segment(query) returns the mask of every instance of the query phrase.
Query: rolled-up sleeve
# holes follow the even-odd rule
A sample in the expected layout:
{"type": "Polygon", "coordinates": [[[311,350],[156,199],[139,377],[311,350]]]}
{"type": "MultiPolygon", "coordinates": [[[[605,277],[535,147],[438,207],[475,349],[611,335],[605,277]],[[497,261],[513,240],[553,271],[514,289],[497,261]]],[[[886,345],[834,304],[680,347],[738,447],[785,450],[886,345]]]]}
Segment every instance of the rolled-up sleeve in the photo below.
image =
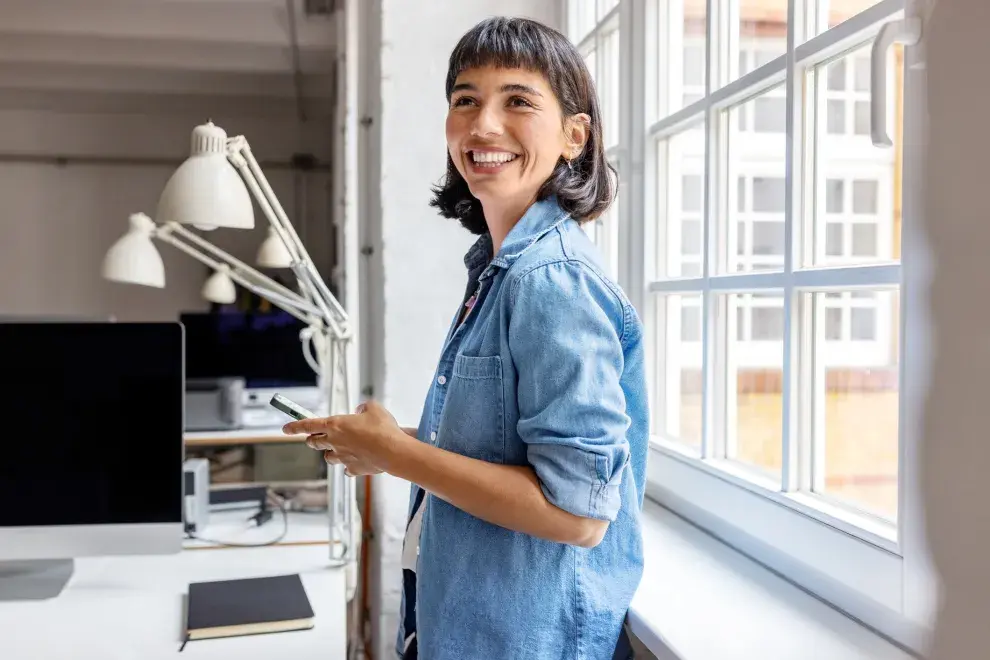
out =
{"type": "Polygon", "coordinates": [[[539,266],[521,277],[511,289],[511,314],[509,326],[509,347],[518,380],[519,437],[527,444],[527,456],[540,481],[544,495],[554,505],[578,516],[613,521],[621,505],[619,489],[622,472],[630,457],[626,434],[630,421],[622,388],[624,311],[620,299],[596,272],[581,262],[564,261],[539,266]]]}

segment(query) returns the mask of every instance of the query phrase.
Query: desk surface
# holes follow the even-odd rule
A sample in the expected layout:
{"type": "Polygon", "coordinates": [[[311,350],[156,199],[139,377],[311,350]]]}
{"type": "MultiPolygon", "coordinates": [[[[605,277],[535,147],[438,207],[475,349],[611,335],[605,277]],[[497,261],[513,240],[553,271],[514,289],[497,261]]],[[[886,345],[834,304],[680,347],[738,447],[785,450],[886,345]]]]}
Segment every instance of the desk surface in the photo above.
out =
{"type": "Polygon", "coordinates": [[[46,601],[0,603],[0,656],[6,660],[31,660],[49,658],[63,660],[189,660],[204,659],[269,660],[273,658],[311,660],[346,657],[345,569],[328,568],[328,548],[324,545],[207,551],[188,551],[166,556],[94,558],[76,560],[74,575],[60,597],[46,601]],[[267,576],[299,572],[316,616],[315,628],[306,631],[189,642],[181,655],[177,655],[184,634],[186,594],[189,582],[267,576]]]}
{"type": "Polygon", "coordinates": [[[226,431],[188,431],[184,433],[184,441],[187,446],[214,446],[256,444],[279,444],[301,442],[305,440],[306,435],[285,435],[282,431],[280,426],[270,428],[263,428],[241,429],[226,431]]]}

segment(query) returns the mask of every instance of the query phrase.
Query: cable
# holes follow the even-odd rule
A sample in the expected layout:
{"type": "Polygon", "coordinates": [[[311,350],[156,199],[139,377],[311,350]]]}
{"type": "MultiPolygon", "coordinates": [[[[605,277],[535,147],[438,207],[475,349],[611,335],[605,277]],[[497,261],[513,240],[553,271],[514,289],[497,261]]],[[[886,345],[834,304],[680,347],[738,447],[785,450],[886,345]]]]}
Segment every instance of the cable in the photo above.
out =
{"type": "Polygon", "coordinates": [[[187,532],[187,538],[193,540],[220,546],[229,547],[246,548],[265,547],[277,544],[286,537],[288,529],[288,519],[286,507],[284,501],[280,498],[274,498],[282,516],[283,525],[281,533],[276,538],[269,541],[257,543],[248,543],[230,542],[206,538],[187,532]]]}

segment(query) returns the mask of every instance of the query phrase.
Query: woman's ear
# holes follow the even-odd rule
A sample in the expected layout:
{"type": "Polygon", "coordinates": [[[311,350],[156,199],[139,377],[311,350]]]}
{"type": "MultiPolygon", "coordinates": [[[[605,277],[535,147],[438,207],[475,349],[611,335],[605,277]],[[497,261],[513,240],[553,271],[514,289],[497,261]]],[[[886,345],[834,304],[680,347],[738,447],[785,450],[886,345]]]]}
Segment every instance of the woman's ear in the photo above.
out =
{"type": "Polygon", "coordinates": [[[580,156],[584,150],[590,136],[591,124],[589,115],[583,113],[579,113],[568,118],[565,122],[564,130],[565,138],[565,147],[562,155],[566,161],[570,161],[580,156]]]}

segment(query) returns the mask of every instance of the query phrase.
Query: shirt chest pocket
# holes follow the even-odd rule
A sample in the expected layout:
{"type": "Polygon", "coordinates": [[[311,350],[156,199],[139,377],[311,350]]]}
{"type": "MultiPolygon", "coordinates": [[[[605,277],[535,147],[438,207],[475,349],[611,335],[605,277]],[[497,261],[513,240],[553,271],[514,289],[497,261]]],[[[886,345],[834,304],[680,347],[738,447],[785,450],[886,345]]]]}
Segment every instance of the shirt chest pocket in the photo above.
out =
{"type": "Polygon", "coordinates": [[[495,463],[502,463],[504,459],[505,423],[504,416],[505,412],[501,358],[497,356],[481,357],[459,355],[455,358],[451,377],[445,385],[446,391],[437,440],[438,447],[463,455],[495,463]]]}

